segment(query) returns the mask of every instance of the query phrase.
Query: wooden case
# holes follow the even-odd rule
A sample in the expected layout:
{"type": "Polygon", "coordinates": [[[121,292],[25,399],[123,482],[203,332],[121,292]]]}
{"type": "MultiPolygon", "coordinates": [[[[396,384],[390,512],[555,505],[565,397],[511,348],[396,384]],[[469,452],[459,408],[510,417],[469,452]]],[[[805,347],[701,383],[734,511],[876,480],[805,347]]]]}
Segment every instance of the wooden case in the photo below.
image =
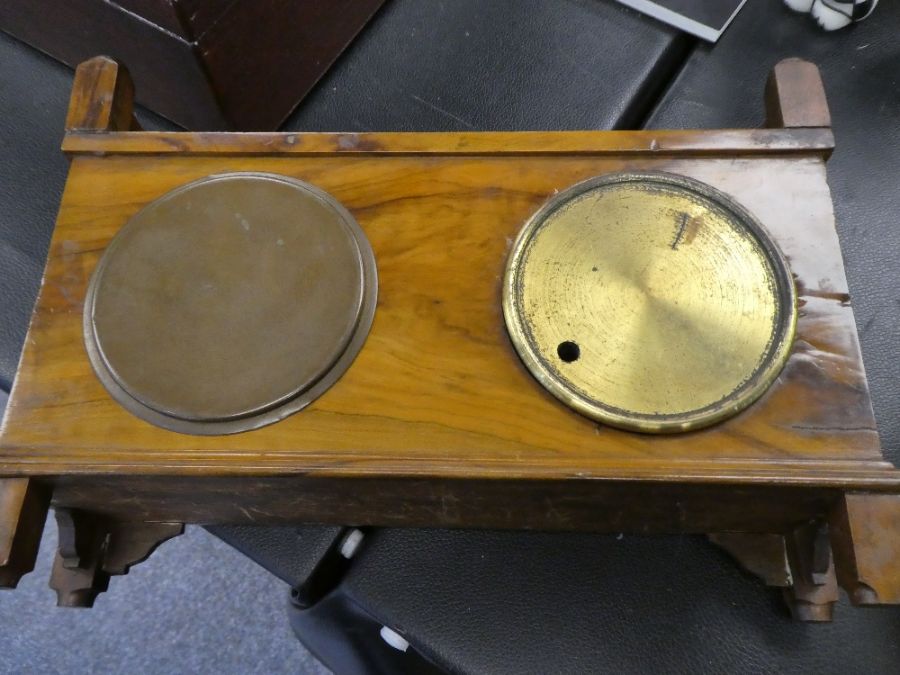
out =
{"type": "Polygon", "coordinates": [[[43,282],[0,438],[0,551],[7,585],[32,567],[43,514],[52,500],[61,523],[61,550],[53,581],[63,604],[88,604],[110,573],[121,573],[185,523],[319,522],[370,525],[709,533],[747,567],[784,591],[798,619],[828,620],[839,582],[857,604],[900,603],[900,473],[882,458],[836,234],[825,165],[834,143],[817,68],[799,60],[784,61],[774,69],[767,94],[769,128],[752,130],[319,134],[279,133],[236,134],[133,131],[130,79],[114,61],[98,57],[78,67],[63,148],[72,161],[43,282]],[[705,430],[664,437],[607,428],[574,412],[543,390],[518,359],[506,332],[501,307],[501,281],[511,243],[527,218],[555,193],[583,179],[619,170],[661,170],[699,179],[730,195],[763,222],[791,263],[799,299],[797,337],[786,368],[762,398],[741,414],[705,430]],[[302,179],[332,194],[355,216],[373,246],[379,277],[379,301],[369,338],[349,371],[311,407],[269,427],[231,436],[198,437],[166,431],[135,418],[111,399],[91,370],[81,336],[85,286],[107,243],[133,214],[164,193],[200,177],[227,171],[265,171],[302,179]]]}

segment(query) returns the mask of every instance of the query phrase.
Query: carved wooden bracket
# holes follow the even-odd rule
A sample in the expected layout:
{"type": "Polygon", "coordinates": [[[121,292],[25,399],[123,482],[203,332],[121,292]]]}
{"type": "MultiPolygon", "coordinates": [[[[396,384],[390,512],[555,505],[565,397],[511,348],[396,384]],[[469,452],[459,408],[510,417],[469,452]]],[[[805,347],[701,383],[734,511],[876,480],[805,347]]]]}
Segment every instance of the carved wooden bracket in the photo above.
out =
{"type": "Polygon", "coordinates": [[[159,544],[183,532],[185,526],[181,523],[141,523],[110,520],[75,510],[63,508],[56,508],[56,517],[59,530],[59,547],[49,584],[57,593],[57,605],[63,607],[91,607],[98,594],[107,590],[110,576],[127,574],[131,566],[145,560],[159,544]]]}
{"type": "Polygon", "coordinates": [[[729,533],[709,535],[710,540],[724,549],[736,559],[744,569],[760,578],[768,585],[784,588],[785,596],[794,618],[805,621],[830,621],[838,595],[838,585],[844,589],[854,605],[900,604],[900,496],[887,494],[849,493],[839,498],[827,520],[816,520],[797,528],[787,535],[773,534],[729,533]]]}
{"type": "Polygon", "coordinates": [[[783,592],[792,615],[795,619],[814,622],[831,621],[833,616],[833,605],[838,599],[838,590],[831,550],[829,544],[827,525],[820,521],[813,521],[798,528],[785,537],[786,550],[792,579],[792,586],[783,592]]]}
{"type": "Polygon", "coordinates": [[[798,620],[814,622],[831,621],[833,614],[833,605],[839,598],[828,534],[828,527],[823,521],[812,521],[787,534],[727,533],[710,535],[710,541],[720,546],[736,559],[745,570],[762,579],[766,585],[782,588],[784,597],[793,617],[798,620]]]}

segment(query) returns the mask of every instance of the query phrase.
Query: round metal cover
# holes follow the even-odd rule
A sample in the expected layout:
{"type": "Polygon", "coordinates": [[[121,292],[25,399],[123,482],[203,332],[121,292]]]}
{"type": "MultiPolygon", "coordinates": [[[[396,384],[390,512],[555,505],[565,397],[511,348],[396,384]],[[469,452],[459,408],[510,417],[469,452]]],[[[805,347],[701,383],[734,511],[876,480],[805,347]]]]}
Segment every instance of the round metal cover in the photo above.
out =
{"type": "Polygon", "coordinates": [[[504,317],[514,346],[530,372],[555,396],[584,415],[615,427],[642,432],[677,432],[704,427],[734,415],[757,399],[775,379],[789,356],[796,320],[795,290],[789,266],[764,228],[742,207],[717,190],[695,180],[664,173],[606,175],[589,180],[560,193],[534,215],[519,234],[509,258],[503,292],[504,317]]]}
{"type": "Polygon", "coordinates": [[[303,408],[330,387],[350,365],[369,333],[376,302],[376,268],[371,248],[355,220],[333,197],[310,185],[284,176],[258,173],[231,173],[211,176],[173,190],[143,209],[127,222],[105,250],[88,287],[84,316],[85,343],[93,368],[113,397],[132,413],[159,426],[184,433],[221,435],[267,425],[303,408]]]}

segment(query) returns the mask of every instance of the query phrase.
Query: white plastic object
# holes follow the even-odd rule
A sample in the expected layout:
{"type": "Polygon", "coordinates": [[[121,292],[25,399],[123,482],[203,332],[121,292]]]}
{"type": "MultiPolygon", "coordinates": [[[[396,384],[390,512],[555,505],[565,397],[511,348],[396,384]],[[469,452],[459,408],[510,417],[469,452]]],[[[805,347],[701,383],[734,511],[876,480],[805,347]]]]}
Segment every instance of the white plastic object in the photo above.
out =
{"type": "Polygon", "coordinates": [[[353,528],[345,537],[340,548],[340,554],[347,559],[351,559],[357,551],[364,537],[364,533],[361,530],[353,528]]]}
{"type": "Polygon", "coordinates": [[[383,626],[380,630],[380,635],[385,642],[390,646],[402,652],[406,652],[409,647],[409,642],[398,633],[387,626],[383,626]]]}

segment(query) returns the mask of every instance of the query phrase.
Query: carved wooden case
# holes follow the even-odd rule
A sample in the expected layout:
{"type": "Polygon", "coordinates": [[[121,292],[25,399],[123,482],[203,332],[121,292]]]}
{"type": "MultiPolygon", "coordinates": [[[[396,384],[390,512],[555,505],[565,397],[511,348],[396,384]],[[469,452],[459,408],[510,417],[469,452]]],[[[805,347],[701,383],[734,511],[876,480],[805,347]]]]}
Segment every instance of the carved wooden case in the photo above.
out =
{"type": "Polygon", "coordinates": [[[793,59],[775,67],[766,96],[769,128],[752,130],[296,134],[139,132],[131,114],[132,87],[125,70],[100,57],[78,67],[63,146],[71,165],[44,278],[5,419],[0,446],[0,557],[7,586],[32,567],[45,511],[51,502],[61,515],[62,545],[53,583],[66,604],[87,604],[108,574],[121,573],[184,523],[246,523],[323,522],[359,525],[465,527],[707,533],[770,583],[784,587],[797,617],[827,620],[840,583],[858,605],[900,602],[900,473],[882,459],[838,243],[825,165],[834,141],[816,67],[793,59]],[[786,367],[761,399],[736,416],[704,430],[661,436],[616,430],[581,416],[547,393],[524,368],[508,338],[501,306],[501,283],[511,244],[527,219],[556,193],[586,179],[618,171],[663,171],[702,181],[728,195],[754,215],[775,239],[794,271],[799,308],[796,338],[786,367]],[[378,303],[369,337],[350,369],[310,407],[270,426],[230,436],[193,436],[160,429],[130,414],[112,399],[91,370],[81,334],[86,286],[108,242],[139,209],[176,187],[218,172],[268,172],[303,180],[331,194],[355,217],[373,248],[378,274],[378,303]]]}

